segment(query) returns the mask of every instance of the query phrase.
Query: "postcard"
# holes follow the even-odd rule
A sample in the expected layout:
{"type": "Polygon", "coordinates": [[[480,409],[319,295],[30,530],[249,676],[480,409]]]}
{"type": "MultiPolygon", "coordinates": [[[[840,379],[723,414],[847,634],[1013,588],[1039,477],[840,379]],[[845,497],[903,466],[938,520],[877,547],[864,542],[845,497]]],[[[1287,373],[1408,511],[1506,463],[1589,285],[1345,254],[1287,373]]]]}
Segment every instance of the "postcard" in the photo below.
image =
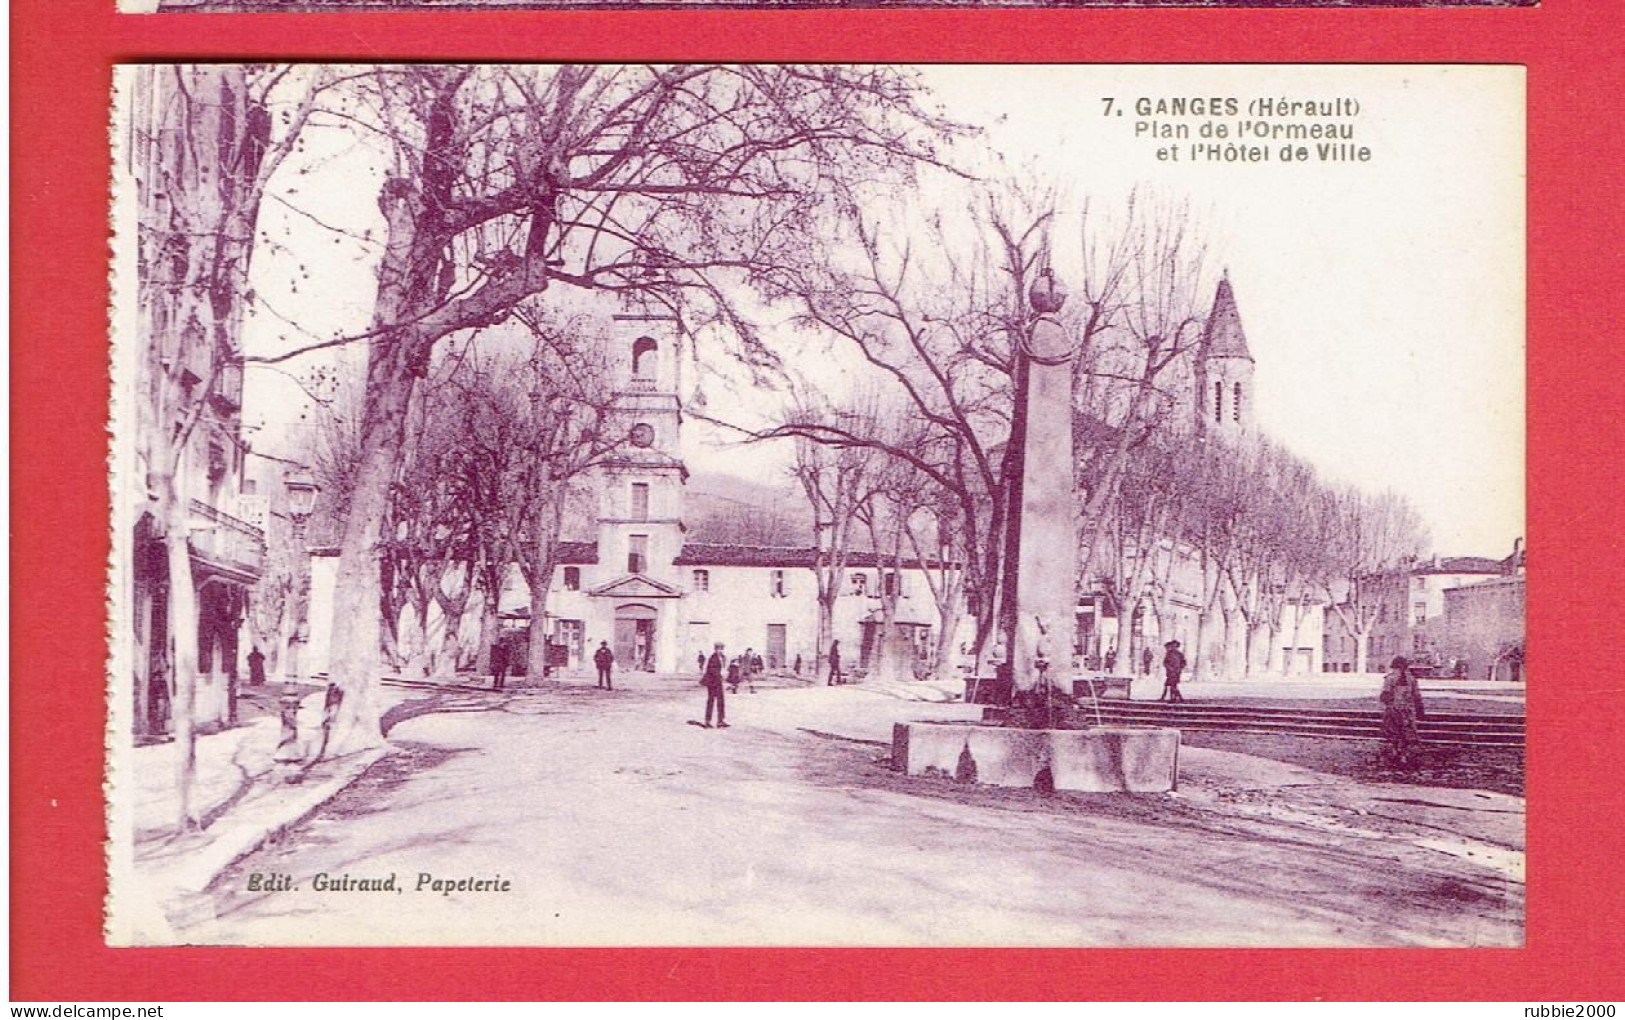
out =
{"type": "Polygon", "coordinates": [[[1451,65],[142,65],[115,73],[107,930],[112,945],[356,946],[1504,947],[1524,944],[1524,294],[1525,94],[1521,67],[1451,65]]]}

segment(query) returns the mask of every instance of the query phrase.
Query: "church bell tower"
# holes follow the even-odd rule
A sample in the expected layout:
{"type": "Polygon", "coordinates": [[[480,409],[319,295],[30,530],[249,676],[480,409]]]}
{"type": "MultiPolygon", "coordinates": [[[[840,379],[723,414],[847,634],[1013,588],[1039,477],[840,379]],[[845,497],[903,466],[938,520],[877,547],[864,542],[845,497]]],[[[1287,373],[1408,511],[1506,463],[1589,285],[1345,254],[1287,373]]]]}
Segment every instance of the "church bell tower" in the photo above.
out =
{"type": "Polygon", "coordinates": [[[1253,385],[1254,359],[1250,353],[1227,270],[1218,285],[1212,308],[1206,324],[1199,353],[1195,407],[1198,428],[1215,433],[1235,435],[1252,429],[1254,393],[1253,385]]]}
{"type": "Polygon", "coordinates": [[[682,491],[688,474],[681,458],[680,344],[682,336],[677,318],[667,315],[616,314],[610,369],[616,381],[610,427],[624,441],[600,468],[599,561],[612,574],[635,574],[675,584],[670,565],[682,548],[682,491]]]}

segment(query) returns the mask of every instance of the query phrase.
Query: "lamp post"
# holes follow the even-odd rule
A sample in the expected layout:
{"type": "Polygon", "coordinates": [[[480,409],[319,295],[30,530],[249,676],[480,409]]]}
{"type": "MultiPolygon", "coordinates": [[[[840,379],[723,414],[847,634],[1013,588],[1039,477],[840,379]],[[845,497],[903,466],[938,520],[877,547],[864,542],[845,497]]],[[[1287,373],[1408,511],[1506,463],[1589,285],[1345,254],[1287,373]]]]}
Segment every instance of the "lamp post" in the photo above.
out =
{"type": "Polygon", "coordinates": [[[1049,723],[1049,689],[1064,682],[1055,676],[1070,674],[1076,601],[1073,462],[1071,365],[1077,344],[1055,316],[1064,305],[1068,294],[1047,265],[1041,270],[1027,294],[1027,320],[1018,340],[1013,363],[1016,402],[1011,434],[1016,472],[1010,483],[1004,554],[1001,618],[1017,715],[1041,726],[1049,723]]]}
{"type": "Polygon", "coordinates": [[[303,758],[297,735],[297,715],[301,699],[298,688],[290,680],[296,676],[292,651],[298,624],[303,615],[303,595],[308,577],[308,553],[306,547],[306,528],[321,487],[303,466],[285,475],[284,483],[287,497],[286,512],[291,525],[290,550],[294,560],[289,595],[283,609],[281,644],[279,667],[284,676],[284,687],[280,701],[281,737],[273,758],[286,764],[303,758]]]}
{"type": "Polygon", "coordinates": [[[298,627],[303,617],[303,598],[308,579],[308,552],[306,548],[306,531],[320,488],[307,469],[300,467],[287,473],[284,483],[287,497],[286,512],[291,525],[291,545],[294,561],[289,598],[283,613],[283,639],[281,653],[281,668],[285,677],[298,675],[293,653],[298,627]]]}

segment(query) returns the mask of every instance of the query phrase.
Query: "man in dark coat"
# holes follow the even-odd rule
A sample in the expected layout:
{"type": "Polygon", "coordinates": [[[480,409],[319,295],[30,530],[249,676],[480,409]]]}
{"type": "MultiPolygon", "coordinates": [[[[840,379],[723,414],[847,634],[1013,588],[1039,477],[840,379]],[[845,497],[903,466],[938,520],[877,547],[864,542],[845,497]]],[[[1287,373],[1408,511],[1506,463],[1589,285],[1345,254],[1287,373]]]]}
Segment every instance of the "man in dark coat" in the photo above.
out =
{"type": "Polygon", "coordinates": [[[1166,642],[1163,663],[1165,674],[1165,687],[1159,700],[1176,703],[1185,701],[1179,689],[1180,680],[1186,665],[1186,659],[1180,649],[1180,643],[1176,640],[1166,642]]]}
{"type": "Polygon", "coordinates": [[[503,690],[509,669],[509,653],[508,646],[499,639],[491,648],[490,657],[490,663],[493,679],[492,686],[494,690],[503,690]]]}
{"type": "Polygon", "coordinates": [[[717,728],[728,728],[725,718],[724,676],[728,661],[724,653],[724,645],[719,642],[714,647],[713,653],[707,660],[701,683],[707,690],[707,698],[703,726],[710,727],[714,707],[717,728]]]}
{"type": "Polygon", "coordinates": [[[841,659],[838,640],[832,642],[828,653],[829,671],[827,685],[835,685],[844,683],[841,671],[841,659]]]}
{"type": "Polygon", "coordinates": [[[249,683],[254,686],[263,685],[266,681],[265,666],[264,668],[265,656],[256,645],[251,650],[247,657],[249,672],[249,683]]]}
{"type": "Polygon", "coordinates": [[[607,641],[601,641],[600,647],[595,653],[593,658],[597,668],[598,680],[597,686],[604,689],[612,689],[611,671],[615,658],[612,651],[607,647],[607,641]]]}

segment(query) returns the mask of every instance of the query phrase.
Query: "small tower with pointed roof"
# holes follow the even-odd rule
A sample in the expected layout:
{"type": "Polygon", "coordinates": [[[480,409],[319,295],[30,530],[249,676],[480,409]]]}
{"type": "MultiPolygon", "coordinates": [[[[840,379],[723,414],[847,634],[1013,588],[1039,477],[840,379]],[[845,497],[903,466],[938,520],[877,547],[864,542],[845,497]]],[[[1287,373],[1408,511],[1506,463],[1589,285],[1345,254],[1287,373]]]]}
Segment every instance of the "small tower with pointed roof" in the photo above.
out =
{"type": "Polygon", "coordinates": [[[1250,353],[1227,269],[1219,283],[1203,335],[1198,362],[1195,409],[1198,428],[1233,435],[1250,429],[1253,421],[1254,392],[1253,387],[1254,359],[1250,353]]]}

